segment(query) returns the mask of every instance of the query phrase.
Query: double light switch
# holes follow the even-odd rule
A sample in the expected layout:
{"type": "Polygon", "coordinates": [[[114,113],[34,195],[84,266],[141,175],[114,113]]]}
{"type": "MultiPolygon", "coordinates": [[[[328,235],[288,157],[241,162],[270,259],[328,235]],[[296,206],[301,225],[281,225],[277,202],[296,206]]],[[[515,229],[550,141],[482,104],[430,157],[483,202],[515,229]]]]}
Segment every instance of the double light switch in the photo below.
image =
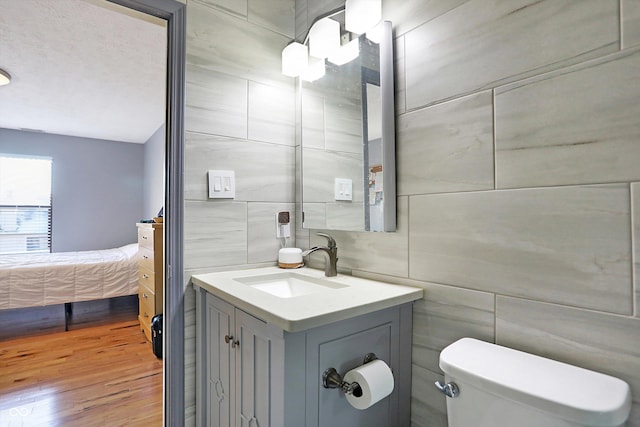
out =
{"type": "Polygon", "coordinates": [[[208,170],[209,192],[209,198],[235,199],[235,175],[234,171],[220,170],[208,170]]]}
{"type": "Polygon", "coordinates": [[[335,194],[335,200],[338,201],[342,200],[343,201],[351,201],[353,198],[353,185],[351,179],[341,178],[335,178],[334,184],[335,194]]]}

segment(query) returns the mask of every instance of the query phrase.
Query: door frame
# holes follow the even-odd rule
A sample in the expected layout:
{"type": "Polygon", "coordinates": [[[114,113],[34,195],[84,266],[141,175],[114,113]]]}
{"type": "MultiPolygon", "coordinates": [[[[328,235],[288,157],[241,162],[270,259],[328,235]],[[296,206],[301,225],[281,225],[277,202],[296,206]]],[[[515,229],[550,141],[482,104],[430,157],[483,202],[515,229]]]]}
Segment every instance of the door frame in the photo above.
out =
{"type": "Polygon", "coordinates": [[[106,0],[116,4],[167,20],[166,114],[165,139],[165,198],[164,211],[165,233],[165,271],[163,333],[164,338],[163,381],[164,396],[163,418],[164,426],[181,427],[185,425],[185,381],[184,326],[183,251],[183,232],[184,198],[183,187],[184,147],[185,64],[186,60],[186,4],[173,0],[106,0]]]}

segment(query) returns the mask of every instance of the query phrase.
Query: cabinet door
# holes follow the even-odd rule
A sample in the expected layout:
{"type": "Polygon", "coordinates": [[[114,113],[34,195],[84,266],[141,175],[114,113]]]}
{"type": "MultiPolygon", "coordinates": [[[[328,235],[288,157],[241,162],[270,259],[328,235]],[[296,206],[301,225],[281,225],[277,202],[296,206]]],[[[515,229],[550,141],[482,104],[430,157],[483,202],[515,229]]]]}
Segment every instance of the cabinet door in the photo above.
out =
{"type": "Polygon", "coordinates": [[[233,334],[233,325],[234,307],[207,293],[206,298],[206,331],[203,338],[207,341],[206,370],[206,394],[207,398],[205,402],[206,408],[206,426],[213,427],[231,427],[234,420],[232,400],[233,396],[232,385],[234,380],[235,360],[234,349],[231,344],[235,337],[231,338],[233,334]]]}
{"type": "Polygon", "coordinates": [[[240,310],[236,309],[235,313],[236,329],[236,335],[239,341],[239,345],[236,349],[236,418],[235,427],[280,427],[284,425],[284,339],[282,330],[267,324],[240,310]]]}

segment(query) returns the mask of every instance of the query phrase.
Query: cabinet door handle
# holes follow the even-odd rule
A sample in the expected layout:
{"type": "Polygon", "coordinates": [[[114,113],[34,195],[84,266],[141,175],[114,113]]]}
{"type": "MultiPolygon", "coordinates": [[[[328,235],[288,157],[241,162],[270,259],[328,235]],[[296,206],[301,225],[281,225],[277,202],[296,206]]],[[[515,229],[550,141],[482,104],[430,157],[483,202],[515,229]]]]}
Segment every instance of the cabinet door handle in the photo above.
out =
{"type": "Polygon", "coordinates": [[[234,336],[225,335],[225,343],[229,344],[230,342],[232,348],[239,347],[240,344],[238,340],[234,340],[233,337],[234,336]]]}
{"type": "Polygon", "coordinates": [[[143,274],[143,279],[147,279],[150,277],[146,274],[143,274]]]}
{"type": "Polygon", "coordinates": [[[148,298],[148,295],[145,293],[143,293],[143,298],[146,299],[148,298]]]}
{"type": "Polygon", "coordinates": [[[144,240],[147,240],[149,238],[146,236],[142,236],[143,241],[144,240]]]}

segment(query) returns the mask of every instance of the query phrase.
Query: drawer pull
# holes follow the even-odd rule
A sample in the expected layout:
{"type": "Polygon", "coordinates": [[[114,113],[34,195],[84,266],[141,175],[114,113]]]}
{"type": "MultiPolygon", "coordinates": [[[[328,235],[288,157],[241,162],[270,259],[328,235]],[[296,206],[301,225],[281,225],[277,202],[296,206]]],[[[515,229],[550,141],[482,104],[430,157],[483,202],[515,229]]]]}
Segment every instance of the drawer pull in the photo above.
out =
{"type": "Polygon", "coordinates": [[[142,236],[143,241],[144,240],[147,240],[149,238],[146,236],[142,236]]]}
{"type": "Polygon", "coordinates": [[[145,259],[149,259],[149,257],[145,255],[143,255],[144,260],[145,259]]]}
{"type": "Polygon", "coordinates": [[[146,274],[144,274],[142,275],[143,279],[147,279],[150,277],[146,274]]]}
{"type": "Polygon", "coordinates": [[[145,312],[143,316],[143,317],[147,318],[150,316],[145,312]]]}
{"type": "Polygon", "coordinates": [[[146,299],[148,298],[148,295],[145,293],[143,293],[143,298],[146,299]]]}

